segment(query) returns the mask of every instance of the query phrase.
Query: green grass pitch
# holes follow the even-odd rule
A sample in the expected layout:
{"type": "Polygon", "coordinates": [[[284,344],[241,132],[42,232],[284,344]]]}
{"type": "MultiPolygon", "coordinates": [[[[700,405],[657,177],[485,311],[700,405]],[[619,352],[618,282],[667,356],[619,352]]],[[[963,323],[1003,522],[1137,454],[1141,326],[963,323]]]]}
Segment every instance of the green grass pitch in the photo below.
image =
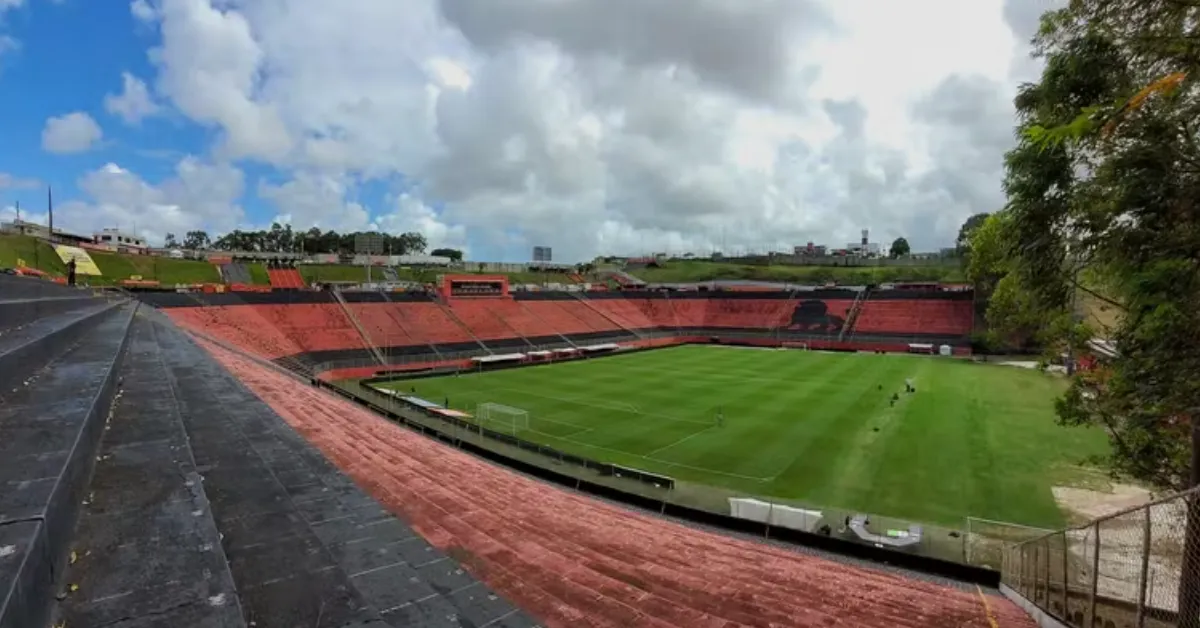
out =
{"type": "Polygon", "coordinates": [[[687,346],[597,359],[499,371],[396,382],[390,386],[471,413],[479,403],[494,402],[527,410],[530,426],[518,435],[579,455],[760,496],[793,499],[816,506],[835,507],[957,527],[969,516],[1046,527],[1063,525],[1065,518],[1052,497],[1051,486],[1067,483],[1088,457],[1106,452],[1106,437],[1097,430],[1058,427],[1054,421],[1053,401],[1066,384],[1060,378],[1025,369],[924,356],[856,354],[687,346]],[[914,381],[917,393],[904,393],[907,379],[914,381]],[[890,401],[894,392],[901,396],[893,408],[890,401]]]}

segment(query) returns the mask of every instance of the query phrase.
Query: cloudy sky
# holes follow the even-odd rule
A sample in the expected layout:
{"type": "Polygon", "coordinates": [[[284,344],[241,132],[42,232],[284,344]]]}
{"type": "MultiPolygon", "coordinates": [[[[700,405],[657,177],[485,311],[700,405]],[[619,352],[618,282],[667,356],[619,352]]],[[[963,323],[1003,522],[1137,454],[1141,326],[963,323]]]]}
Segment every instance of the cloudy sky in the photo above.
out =
{"type": "Polygon", "coordinates": [[[556,260],[577,261],[602,253],[763,250],[807,242],[845,244],[866,227],[878,242],[905,235],[918,251],[949,246],[966,216],[1001,206],[1002,153],[1012,144],[1012,96],[1018,83],[1036,76],[1027,41],[1052,0],[194,0],[0,0],[0,218],[10,218],[18,201],[26,218],[44,218],[47,186],[53,186],[57,223],[79,231],[114,226],[142,232],[153,240],[198,228],[214,233],[283,221],[304,229],[421,231],[433,245],[466,248],[471,259],[525,261],[535,243],[554,247],[556,260]]]}

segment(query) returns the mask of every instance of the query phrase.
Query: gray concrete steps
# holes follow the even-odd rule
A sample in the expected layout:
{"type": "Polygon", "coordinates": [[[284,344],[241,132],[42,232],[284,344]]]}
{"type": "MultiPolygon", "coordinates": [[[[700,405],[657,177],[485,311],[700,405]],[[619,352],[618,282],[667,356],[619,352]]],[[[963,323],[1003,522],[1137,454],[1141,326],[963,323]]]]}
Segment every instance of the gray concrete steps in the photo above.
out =
{"type": "Polygon", "coordinates": [[[106,425],[92,479],[71,546],[78,560],[68,567],[65,579],[70,585],[58,610],[59,620],[67,626],[151,625],[229,628],[246,626],[201,475],[196,467],[167,372],[155,336],[154,323],[139,314],[131,327],[128,351],[121,370],[122,387],[106,425]]]}
{"type": "Polygon", "coordinates": [[[0,628],[21,628],[46,625],[55,588],[61,584],[62,567],[67,558],[70,537],[91,471],[103,424],[114,398],[127,329],[136,304],[101,307],[69,325],[31,326],[45,333],[40,337],[25,337],[25,341],[0,354],[0,374],[20,367],[22,377],[17,386],[5,388],[0,396],[0,628]],[[28,367],[16,358],[23,356],[44,368],[28,367]],[[62,349],[56,354],[48,353],[52,349],[62,349]]]}
{"type": "Polygon", "coordinates": [[[79,295],[79,289],[66,286],[42,279],[0,274],[0,299],[39,298],[75,295],[79,295]]]}
{"type": "Polygon", "coordinates": [[[120,304],[97,299],[92,303],[77,309],[60,312],[40,318],[11,330],[0,336],[0,399],[10,394],[39,369],[45,366],[73,346],[107,314],[120,304]]]}
{"type": "Polygon", "coordinates": [[[257,626],[321,626],[531,627],[537,624],[464,571],[452,558],[437,550],[363,491],[268,406],[175,327],[157,327],[159,340],[199,472],[204,476],[204,484],[239,595],[245,619],[257,626]],[[470,595],[454,595],[469,587],[470,595]]]}
{"type": "Polygon", "coordinates": [[[89,295],[82,295],[75,296],[22,299],[0,299],[0,339],[16,330],[43,318],[83,308],[96,304],[97,300],[89,295]]]}

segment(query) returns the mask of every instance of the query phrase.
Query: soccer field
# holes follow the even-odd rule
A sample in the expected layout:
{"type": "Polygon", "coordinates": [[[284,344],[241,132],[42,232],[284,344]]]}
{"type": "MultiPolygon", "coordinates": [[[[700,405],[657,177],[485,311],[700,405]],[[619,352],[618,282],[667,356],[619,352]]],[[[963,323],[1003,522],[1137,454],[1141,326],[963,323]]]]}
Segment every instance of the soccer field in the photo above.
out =
{"type": "Polygon", "coordinates": [[[1062,379],[1029,370],[923,356],[855,354],[686,346],[583,361],[390,383],[392,388],[472,413],[480,403],[497,403],[526,410],[529,424],[518,435],[574,454],[752,494],[959,527],[968,515],[1037,526],[1059,526],[1065,521],[1051,494],[1051,486],[1071,483],[1088,457],[1107,451],[1105,435],[1097,430],[1056,426],[1052,401],[1065,385],[1062,379]],[[906,380],[912,380],[917,392],[905,394],[906,380]]]}

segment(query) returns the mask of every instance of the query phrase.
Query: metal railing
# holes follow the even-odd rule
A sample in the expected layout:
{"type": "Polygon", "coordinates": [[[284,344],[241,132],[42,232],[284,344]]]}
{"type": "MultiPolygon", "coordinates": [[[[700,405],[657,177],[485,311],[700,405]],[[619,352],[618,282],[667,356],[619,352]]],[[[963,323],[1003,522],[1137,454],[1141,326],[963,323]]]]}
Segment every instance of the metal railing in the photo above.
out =
{"type": "Polygon", "coordinates": [[[1080,526],[1064,529],[1005,547],[1002,562],[1002,583],[1065,625],[1075,628],[1098,626],[1168,628],[1200,626],[1200,486],[1190,490],[1109,515],[1080,526]]]}

